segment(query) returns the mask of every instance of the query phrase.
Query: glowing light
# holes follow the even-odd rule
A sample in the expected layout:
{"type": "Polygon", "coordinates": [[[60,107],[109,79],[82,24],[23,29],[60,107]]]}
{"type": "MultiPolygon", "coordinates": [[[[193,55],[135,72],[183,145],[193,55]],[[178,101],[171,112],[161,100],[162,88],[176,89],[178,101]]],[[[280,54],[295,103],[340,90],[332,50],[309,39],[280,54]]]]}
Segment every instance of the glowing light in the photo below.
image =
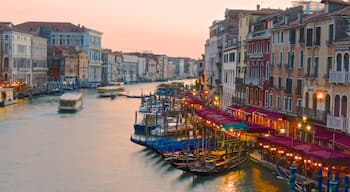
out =
{"type": "Polygon", "coordinates": [[[305,123],[307,120],[307,116],[302,116],[302,119],[305,123]]]}
{"type": "Polygon", "coordinates": [[[308,132],[309,131],[311,130],[311,126],[309,125],[308,124],[306,128],[308,132]]]}

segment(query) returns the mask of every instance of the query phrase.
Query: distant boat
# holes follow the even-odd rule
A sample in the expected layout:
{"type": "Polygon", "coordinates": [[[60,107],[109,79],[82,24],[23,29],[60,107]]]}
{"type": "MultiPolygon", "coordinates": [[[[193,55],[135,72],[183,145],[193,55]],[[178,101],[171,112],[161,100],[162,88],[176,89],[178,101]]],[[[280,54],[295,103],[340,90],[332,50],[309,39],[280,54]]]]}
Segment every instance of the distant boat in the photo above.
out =
{"type": "Polygon", "coordinates": [[[16,104],[17,102],[17,100],[15,96],[14,95],[13,88],[0,88],[0,107],[3,107],[7,105],[16,104]]]}
{"type": "Polygon", "coordinates": [[[61,96],[59,100],[59,104],[58,108],[59,112],[68,112],[66,113],[72,112],[76,112],[82,109],[83,105],[83,98],[82,93],[76,93],[72,92],[74,93],[66,93],[61,96]]]}
{"type": "Polygon", "coordinates": [[[114,97],[121,94],[121,93],[125,91],[125,88],[123,87],[123,83],[119,82],[112,82],[114,83],[110,83],[108,86],[100,87],[96,88],[96,90],[99,96],[102,97],[114,97]]]}

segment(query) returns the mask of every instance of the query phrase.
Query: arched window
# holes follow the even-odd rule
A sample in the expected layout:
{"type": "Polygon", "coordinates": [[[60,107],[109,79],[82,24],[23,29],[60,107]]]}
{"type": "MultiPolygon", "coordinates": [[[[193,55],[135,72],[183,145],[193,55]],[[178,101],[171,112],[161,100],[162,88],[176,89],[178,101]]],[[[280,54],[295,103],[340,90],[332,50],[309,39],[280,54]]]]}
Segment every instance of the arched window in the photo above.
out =
{"type": "Polygon", "coordinates": [[[341,116],[343,117],[347,117],[347,97],[345,96],[343,96],[341,102],[341,116]]]}
{"type": "Polygon", "coordinates": [[[344,67],[345,71],[349,71],[349,54],[347,53],[345,53],[344,58],[344,67]]]}
{"type": "Polygon", "coordinates": [[[313,93],[313,95],[312,99],[313,103],[312,109],[314,116],[316,114],[317,108],[317,97],[316,93],[313,93]]]}
{"type": "Polygon", "coordinates": [[[342,66],[342,57],[340,53],[337,54],[336,65],[336,71],[341,71],[342,69],[341,70],[342,66]]]}
{"type": "Polygon", "coordinates": [[[340,96],[338,95],[335,96],[334,105],[334,115],[335,117],[339,117],[340,102],[340,96]]]}
{"type": "Polygon", "coordinates": [[[325,110],[328,115],[330,112],[330,96],[327,94],[325,101],[325,110]]]}
{"type": "Polygon", "coordinates": [[[307,91],[305,94],[305,108],[308,109],[309,109],[309,94],[307,91]]]}
{"type": "Polygon", "coordinates": [[[9,58],[4,58],[4,69],[5,71],[9,70],[9,58]]]}

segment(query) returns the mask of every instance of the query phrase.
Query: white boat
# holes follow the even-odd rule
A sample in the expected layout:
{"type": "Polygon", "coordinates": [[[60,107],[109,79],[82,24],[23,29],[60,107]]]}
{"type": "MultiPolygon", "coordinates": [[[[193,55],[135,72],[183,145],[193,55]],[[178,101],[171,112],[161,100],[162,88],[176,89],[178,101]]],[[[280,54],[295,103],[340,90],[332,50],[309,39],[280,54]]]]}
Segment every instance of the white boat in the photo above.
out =
{"type": "Polygon", "coordinates": [[[59,107],[58,105],[59,112],[76,112],[82,109],[83,105],[83,98],[82,93],[66,93],[62,95],[59,100],[59,107]]]}
{"type": "Polygon", "coordinates": [[[7,105],[16,104],[17,102],[16,96],[15,98],[13,91],[13,88],[0,88],[0,107],[3,107],[7,105]]]}
{"type": "Polygon", "coordinates": [[[100,97],[114,97],[118,95],[125,90],[123,86],[121,85],[113,85],[109,86],[101,87],[96,88],[96,90],[100,97]]]}

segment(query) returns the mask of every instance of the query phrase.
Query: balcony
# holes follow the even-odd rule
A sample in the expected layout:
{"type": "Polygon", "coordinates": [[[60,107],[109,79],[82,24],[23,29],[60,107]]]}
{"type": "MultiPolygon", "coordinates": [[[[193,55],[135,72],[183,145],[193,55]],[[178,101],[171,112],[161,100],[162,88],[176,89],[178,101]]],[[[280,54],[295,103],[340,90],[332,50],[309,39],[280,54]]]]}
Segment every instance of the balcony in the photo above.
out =
{"type": "Polygon", "coordinates": [[[249,57],[252,59],[255,58],[253,59],[258,58],[263,58],[263,53],[252,53],[250,55],[249,53],[249,57]]]}
{"type": "Polygon", "coordinates": [[[246,104],[246,99],[244,98],[233,96],[232,98],[232,102],[238,104],[242,105],[242,106],[246,104]]]}
{"type": "Polygon", "coordinates": [[[336,83],[349,84],[350,82],[350,72],[340,71],[330,71],[329,74],[329,82],[332,83],[336,83]]]}
{"type": "Polygon", "coordinates": [[[327,115],[327,126],[328,128],[332,128],[337,130],[343,132],[349,133],[349,118],[341,117],[336,117],[331,115],[327,115]]]}
{"type": "Polygon", "coordinates": [[[252,84],[254,86],[263,86],[263,80],[258,78],[249,78],[249,77],[245,79],[246,84],[252,84]]]}
{"type": "Polygon", "coordinates": [[[271,35],[271,31],[269,30],[259,30],[261,31],[252,32],[248,33],[247,40],[250,40],[260,38],[258,39],[269,38],[271,35]]]}
{"type": "Polygon", "coordinates": [[[297,115],[300,116],[305,115],[309,117],[309,119],[321,122],[322,123],[326,123],[327,119],[327,115],[326,111],[319,110],[315,110],[308,108],[301,107],[297,107],[297,115]]]}

